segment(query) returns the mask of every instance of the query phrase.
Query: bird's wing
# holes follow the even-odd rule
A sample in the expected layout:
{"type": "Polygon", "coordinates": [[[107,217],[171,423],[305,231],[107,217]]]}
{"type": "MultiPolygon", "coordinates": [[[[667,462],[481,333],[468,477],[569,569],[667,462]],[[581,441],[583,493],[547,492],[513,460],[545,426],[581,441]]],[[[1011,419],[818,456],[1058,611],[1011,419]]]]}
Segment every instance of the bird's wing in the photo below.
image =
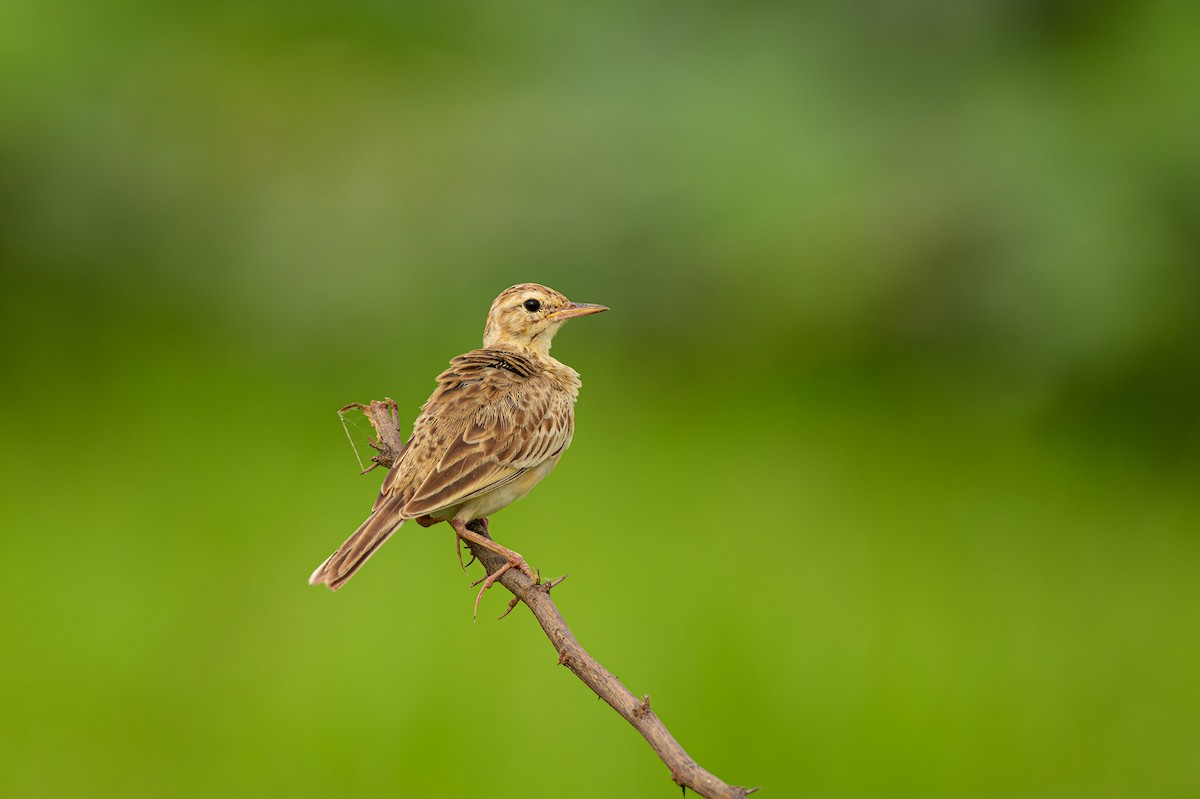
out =
{"type": "MultiPolygon", "coordinates": [[[[407,481],[398,476],[396,486],[406,483],[413,488],[401,511],[406,519],[429,514],[496,489],[561,452],[569,444],[573,431],[572,397],[539,374],[528,359],[512,353],[477,351],[454,359],[451,368],[439,376],[440,387],[430,399],[415,427],[413,456],[407,481]]],[[[408,491],[393,492],[400,497],[408,491]]]]}

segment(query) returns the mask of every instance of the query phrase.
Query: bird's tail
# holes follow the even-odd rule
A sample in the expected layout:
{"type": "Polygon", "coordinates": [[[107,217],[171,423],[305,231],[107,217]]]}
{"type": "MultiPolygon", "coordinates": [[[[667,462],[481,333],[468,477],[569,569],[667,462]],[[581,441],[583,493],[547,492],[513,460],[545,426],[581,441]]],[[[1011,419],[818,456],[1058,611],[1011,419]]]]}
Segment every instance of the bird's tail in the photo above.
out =
{"type": "Polygon", "coordinates": [[[382,544],[400,527],[404,520],[384,506],[372,513],[356,531],[325,561],[312,574],[309,579],[309,585],[326,584],[331,590],[335,591],[345,584],[382,544]]]}

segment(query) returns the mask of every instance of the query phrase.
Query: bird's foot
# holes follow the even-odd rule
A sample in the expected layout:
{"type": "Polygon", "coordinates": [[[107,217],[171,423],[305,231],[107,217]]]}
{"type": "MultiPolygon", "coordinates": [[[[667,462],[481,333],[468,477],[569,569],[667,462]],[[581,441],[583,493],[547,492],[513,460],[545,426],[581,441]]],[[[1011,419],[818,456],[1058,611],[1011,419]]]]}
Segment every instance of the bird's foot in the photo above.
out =
{"type": "MultiPolygon", "coordinates": [[[[472,587],[482,584],[474,604],[473,617],[477,619],[478,607],[484,593],[494,584],[510,569],[515,567],[531,578],[535,579],[533,574],[523,557],[516,553],[509,550],[512,556],[499,569],[472,583],[472,587]]],[[[508,610],[511,611],[512,605],[508,610]]]]}
{"type": "Polygon", "coordinates": [[[531,579],[535,579],[534,573],[520,554],[497,543],[488,536],[487,519],[483,518],[472,522],[478,531],[470,529],[465,522],[458,519],[451,519],[450,522],[460,540],[465,540],[504,557],[507,561],[500,568],[472,584],[473,586],[483,584],[475,601],[475,612],[476,618],[478,606],[484,592],[494,584],[505,572],[515,567],[531,579]]]}
{"type": "MultiPolygon", "coordinates": [[[[564,581],[569,575],[565,574],[561,577],[542,582],[540,571],[535,573],[534,581],[536,585],[541,587],[547,594],[555,587],[564,581]]],[[[506,617],[522,602],[518,596],[514,595],[510,600],[506,609],[498,619],[501,620],[506,617]]]]}
{"type": "Polygon", "coordinates": [[[501,620],[510,614],[520,603],[520,599],[514,595],[510,600],[506,609],[497,620],[501,620]]]}

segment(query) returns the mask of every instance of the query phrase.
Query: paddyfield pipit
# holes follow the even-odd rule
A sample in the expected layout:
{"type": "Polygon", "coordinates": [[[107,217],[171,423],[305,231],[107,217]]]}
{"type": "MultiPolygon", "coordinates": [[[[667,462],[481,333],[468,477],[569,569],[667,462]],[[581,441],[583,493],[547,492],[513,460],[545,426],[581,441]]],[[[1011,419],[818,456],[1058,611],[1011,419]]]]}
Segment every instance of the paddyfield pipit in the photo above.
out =
{"type": "Polygon", "coordinates": [[[386,477],[370,516],[311,576],[308,583],[338,590],[405,521],[412,519],[424,526],[448,520],[458,536],[506,557],[506,565],[485,579],[481,595],[502,573],[514,567],[533,577],[524,557],[467,528],[467,523],[487,517],[530,492],[555,466],[571,442],[574,428],[573,408],[581,385],[578,373],[549,355],[552,338],[566,320],[607,310],[606,306],[571,302],[560,293],[542,285],[527,283],[506,288],[492,303],[484,330],[483,348],[456,357],[437,379],[438,387],[423,406],[409,438],[386,477]]]}

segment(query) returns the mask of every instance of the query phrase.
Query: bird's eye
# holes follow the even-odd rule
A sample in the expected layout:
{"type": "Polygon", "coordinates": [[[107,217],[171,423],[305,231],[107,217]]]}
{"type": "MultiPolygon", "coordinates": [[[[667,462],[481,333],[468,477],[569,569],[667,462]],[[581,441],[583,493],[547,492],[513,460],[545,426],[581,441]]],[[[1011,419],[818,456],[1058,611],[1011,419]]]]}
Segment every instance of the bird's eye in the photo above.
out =
{"type": "Polygon", "coordinates": [[[541,303],[535,299],[528,299],[523,304],[524,308],[531,313],[536,312],[541,308],[541,303]]]}

